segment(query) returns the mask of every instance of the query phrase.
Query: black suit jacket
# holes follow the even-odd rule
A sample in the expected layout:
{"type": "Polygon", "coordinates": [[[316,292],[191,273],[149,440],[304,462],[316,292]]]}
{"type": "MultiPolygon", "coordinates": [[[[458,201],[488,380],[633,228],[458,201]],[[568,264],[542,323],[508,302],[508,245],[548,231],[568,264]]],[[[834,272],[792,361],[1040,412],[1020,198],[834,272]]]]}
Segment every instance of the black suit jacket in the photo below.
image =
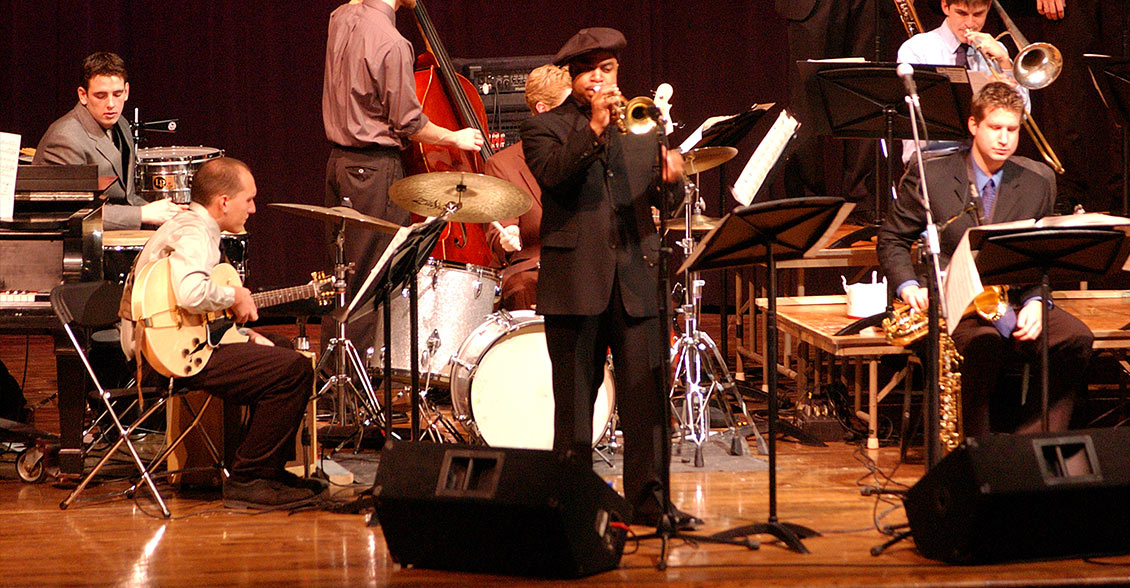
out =
{"type": "MultiPolygon", "coordinates": [[[[964,151],[925,162],[933,220],[940,225],[952,220],[940,233],[941,265],[944,270],[966,230],[978,224],[977,212],[968,208],[973,201],[967,161],[969,151],[964,151]]],[[[892,288],[914,278],[926,283],[916,272],[910,256],[910,248],[925,228],[925,210],[919,194],[919,179],[917,167],[913,165],[904,176],[899,187],[899,196],[879,232],[877,250],[880,263],[892,288]]],[[[1027,158],[1015,156],[1006,161],[992,216],[988,221],[993,223],[1038,218],[1052,214],[1056,193],[1056,184],[1051,168],[1027,158]]]]}
{"type": "Polygon", "coordinates": [[[660,243],[649,207],[659,205],[656,137],[654,133],[645,135],[618,134],[613,126],[600,138],[589,127],[589,111],[570,98],[553,110],[528,119],[520,128],[526,162],[542,190],[541,265],[537,291],[537,307],[539,314],[596,315],[607,309],[614,281],[618,280],[626,312],[633,317],[658,316],[658,256],[660,243]],[[613,203],[618,199],[621,204],[619,211],[613,203]]]}
{"type": "Polygon", "coordinates": [[[779,15],[789,20],[799,21],[807,18],[812,12],[816,4],[816,0],[775,0],[775,8],[779,15]]]}

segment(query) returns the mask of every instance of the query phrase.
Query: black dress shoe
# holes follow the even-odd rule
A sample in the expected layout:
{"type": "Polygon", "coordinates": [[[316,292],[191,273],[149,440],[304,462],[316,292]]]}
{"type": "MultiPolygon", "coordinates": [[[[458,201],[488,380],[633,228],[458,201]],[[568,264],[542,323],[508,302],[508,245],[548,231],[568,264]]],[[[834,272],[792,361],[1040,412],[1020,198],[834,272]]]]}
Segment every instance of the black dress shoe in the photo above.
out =
{"type": "Polygon", "coordinates": [[[292,488],[277,480],[269,479],[255,479],[244,481],[230,478],[223,483],[223,505],[228,508],[261,509],[270,509],[295,506],[306,502],[315,495],[311,490],[303,488],[292,488]]]}
{"type": "MultiPolygon", "coordinates": [[[[703,523],[701,519],[672,506],[671,509],[670,520],[676,530],[685,531],[693,530],[703,523]]],[[[658,513],[648,513],[636,513],[633,517],[632,524],[649,526],[658,528],[660,522],[658,513]]]]}
{"type": "Polygon", "coordinates": [[[278,475],[277,480],[290,488],[307,489],[318,495],[326,491],[329,487],[329,481],[315,477],[306,478],[298,476],[284,469],[281,474],[278,475]]]}

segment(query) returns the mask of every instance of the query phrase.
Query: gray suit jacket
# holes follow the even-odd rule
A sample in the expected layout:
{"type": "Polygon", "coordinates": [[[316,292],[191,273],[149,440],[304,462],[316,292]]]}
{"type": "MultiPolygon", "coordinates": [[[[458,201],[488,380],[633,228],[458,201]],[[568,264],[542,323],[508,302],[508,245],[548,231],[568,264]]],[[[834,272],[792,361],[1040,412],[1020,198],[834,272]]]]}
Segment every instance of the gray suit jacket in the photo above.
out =
{"type": "MultiPolygon", "coordinates": [[[[965,231],[979,223],[976,213],[967,209],[972,201],[966,158],[969,152],[964,150],[957,153],[925,161],[932,212],[935,223],[940,225],[952,220],[939,234],[941,268],[945,268],[965,231]]],[[[881,266],[892,288],[913,279],[926,283],[916,272],[910,256],[911,247],[925,227],[925,211],[918,193],[919,177],[916,166],[912,166],[900,182],[899,195],[878,235],[877,252],[881,266]]],[[[1052,214],[1056,195],[1056,182],[1051,168],[1027,158],[1014,156],[1004,163],[1000,189],[989,222],[996,223],[1028,219],[1038,219],[1052,214]]],[[[1026,298],[1031,292],[1024,292],[1018,298],[1026,298]]]]}
{"type": "MultiPolygon", "coordinates": [[[[139,207],[147,202],[135,194],[135,158],[131,157],[127,169],[123,171],[120,153],[104,130],[82,104],[78,103],[72,110],[54,122],[39,141],[33,164],[97,164],[99,176],[114,176],[118,179],[104,192],[107,202],[103,210],[104,230],[137,229],[141,227],[141,212],[139,207]]],[[[127,121],[120,118],[117,123],[132,153],[136,150],[127,121]]]]}

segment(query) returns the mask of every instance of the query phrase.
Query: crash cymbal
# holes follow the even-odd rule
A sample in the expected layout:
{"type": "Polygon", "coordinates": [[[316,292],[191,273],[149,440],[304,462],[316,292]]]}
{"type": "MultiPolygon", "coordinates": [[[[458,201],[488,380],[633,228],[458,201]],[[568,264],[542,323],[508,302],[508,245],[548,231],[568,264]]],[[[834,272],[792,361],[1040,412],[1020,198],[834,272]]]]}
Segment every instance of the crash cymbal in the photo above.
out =
{"type": "Polygon", "coordinates": [[[447,204],[452,202],[456,209],[447,219],[453,222],[483,223],[516,217],[526,212],[532,205],[532,198],[520,188],[505,180],[481,174],[458,172],[434,172],[410,176],[396,182],[389,188],[389,195],[393,202],[413,213],[425,216],[442,216],[447,204]]]}
{"type": "MultiPolygon", "coordinates": [[[[708,232],[717,226],[722,221],[720,219],[699,214],[693,214],[690,219],[691,232],[708,232]]],[[[678,217],[673,219],[669,219],[666,225],[668,231],[673,231],[684,232],[687,224],[684,217],[678,217]]]]}
{"type": "Polygon", "coordinates": [[[320,206],[290,203],[269,203],[269,206],[281,209],[288,213],[333,223],[344,221],[358,228],[388,233],[395,233],[402,227],[394,223],[361,213],[350,207],[338,206],[330,208],[320,206]]]}
{"type": "Polygon", "coordinates": [[[717,146],[713,147],[702,147],[689,151],[683,155],[685,164],[685,174],[690,175],[696,174],[713,168],[723,164],[733,158],[738,152],[737,148],[725,146],[717,146]]]}

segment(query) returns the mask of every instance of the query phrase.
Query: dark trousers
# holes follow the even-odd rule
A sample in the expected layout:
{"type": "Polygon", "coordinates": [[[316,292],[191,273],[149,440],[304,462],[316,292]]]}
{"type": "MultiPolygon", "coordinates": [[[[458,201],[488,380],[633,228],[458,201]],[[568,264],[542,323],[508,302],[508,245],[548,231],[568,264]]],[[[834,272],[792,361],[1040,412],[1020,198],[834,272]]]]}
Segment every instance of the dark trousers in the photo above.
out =
{"type": "Polygon", "coordinates": [[[182,380],[184,386],[202,390],[225,401],[251,407],[251,420],[245,437],[236,452],[230,471],[235,479],[273,478],[280,473],[293,449],[295,436],[301,423],[307,403],[312,394],[314,376],[310,358],[283,346],[277,338],[271,337],[276,343],[275,347],[248,343],[225,344],[216,348],[204,369],[196,375],[182,380]]]}
{"type": "Polygon", "coordinates": [[[833,190],[827,186],[826,173],[830,167],[825,160],[825,141],[814,133],[815,118],[823,114],[811,111],[808,94],[795,61],[847,57],[873,58],[875,51],[875,0],[817,0],[812,13],[804,20],[788,22],[790,107],[802,124],[797,137],[795,151],[785,164],[785,184],[787,197],[820,196],[839,196],[860,203],[859,215],[872,208],[873,194],[868,179],[873,170],[875,145],[873,141],[850,139],[837,141],[842,147],[842,175],[838,176],[842,183],[833,190]]]}
{"type": "Polygon", "coordinates": [[[657,317],[634,318],[627,315],[620,296],[619,287],[615,285],[609,306],[602,314],[593,316],[553,315],[545,317],[546,340],[551,361],[555,408],[554,450],[561,452],[572,450],[580,455],[590,455],[594,403],[603,377],[607,351],[611,351],[614,365],[615,389],[624,441],[624,494],[636,514],[659,514],[663,494],[668,488],[670,448],[667,423],[666,393],[663,388],[664,342],[657,317]]]}
{"type": "MultiPolygon", "coordinates": [[[[992,414],[992,421],[1008,423],[1003,429],[1009,432],[1041,420],[1039,341],[1019,341],[1003,338],[993,325],[976,315],[971,315],[960,322],[952,335],[957,350],[964,358],[961,369],[963,430],[966,437],[987,437],[991,431],[990,406],[1001,408],[1004,414],[992,414]],[[1024,363],[1030,363],[1030,383],[1025,404],[1020,406],[1018,399],[1010,399],[1006,402],[996,402],[1002,393],[1002,376],[1009,370],[1018,371],[1024,363]]],[[[1083,322],[1060,308],[1051,308],[1048,317],[1049,356],[1049,406],[1060,413],[1051,423],[1053,431],[1066,429],[1074,399],[1087,390],[1087,368],[1092,348],[1093,335],[1083,322]]]]}
{"type": "MultiPolygon", "coordinates": [[[[329,207],[348,205],[364,214],[406,226],[411,222],[410,213],[388,199],[389,186],[404,176],[399,150],[392,148],[350,149],[333,146],[327,163],[325,205],[329,207]]],[[[345,231],[344,252],[346,262],[354,264],[354,272],[347,277],[349,301],[356,294],[392,239],[393,234],[347,226],[345,231]]],[[[361,352],[373,343],[376,315],[372,313],[350,321],[346,334],[361,352]]],[[[334,333],[334,323],[326,318],[322,329],[323,346],[334,333]]],[[[330,255],[337,253],[330,234],[330,255]]]]}

